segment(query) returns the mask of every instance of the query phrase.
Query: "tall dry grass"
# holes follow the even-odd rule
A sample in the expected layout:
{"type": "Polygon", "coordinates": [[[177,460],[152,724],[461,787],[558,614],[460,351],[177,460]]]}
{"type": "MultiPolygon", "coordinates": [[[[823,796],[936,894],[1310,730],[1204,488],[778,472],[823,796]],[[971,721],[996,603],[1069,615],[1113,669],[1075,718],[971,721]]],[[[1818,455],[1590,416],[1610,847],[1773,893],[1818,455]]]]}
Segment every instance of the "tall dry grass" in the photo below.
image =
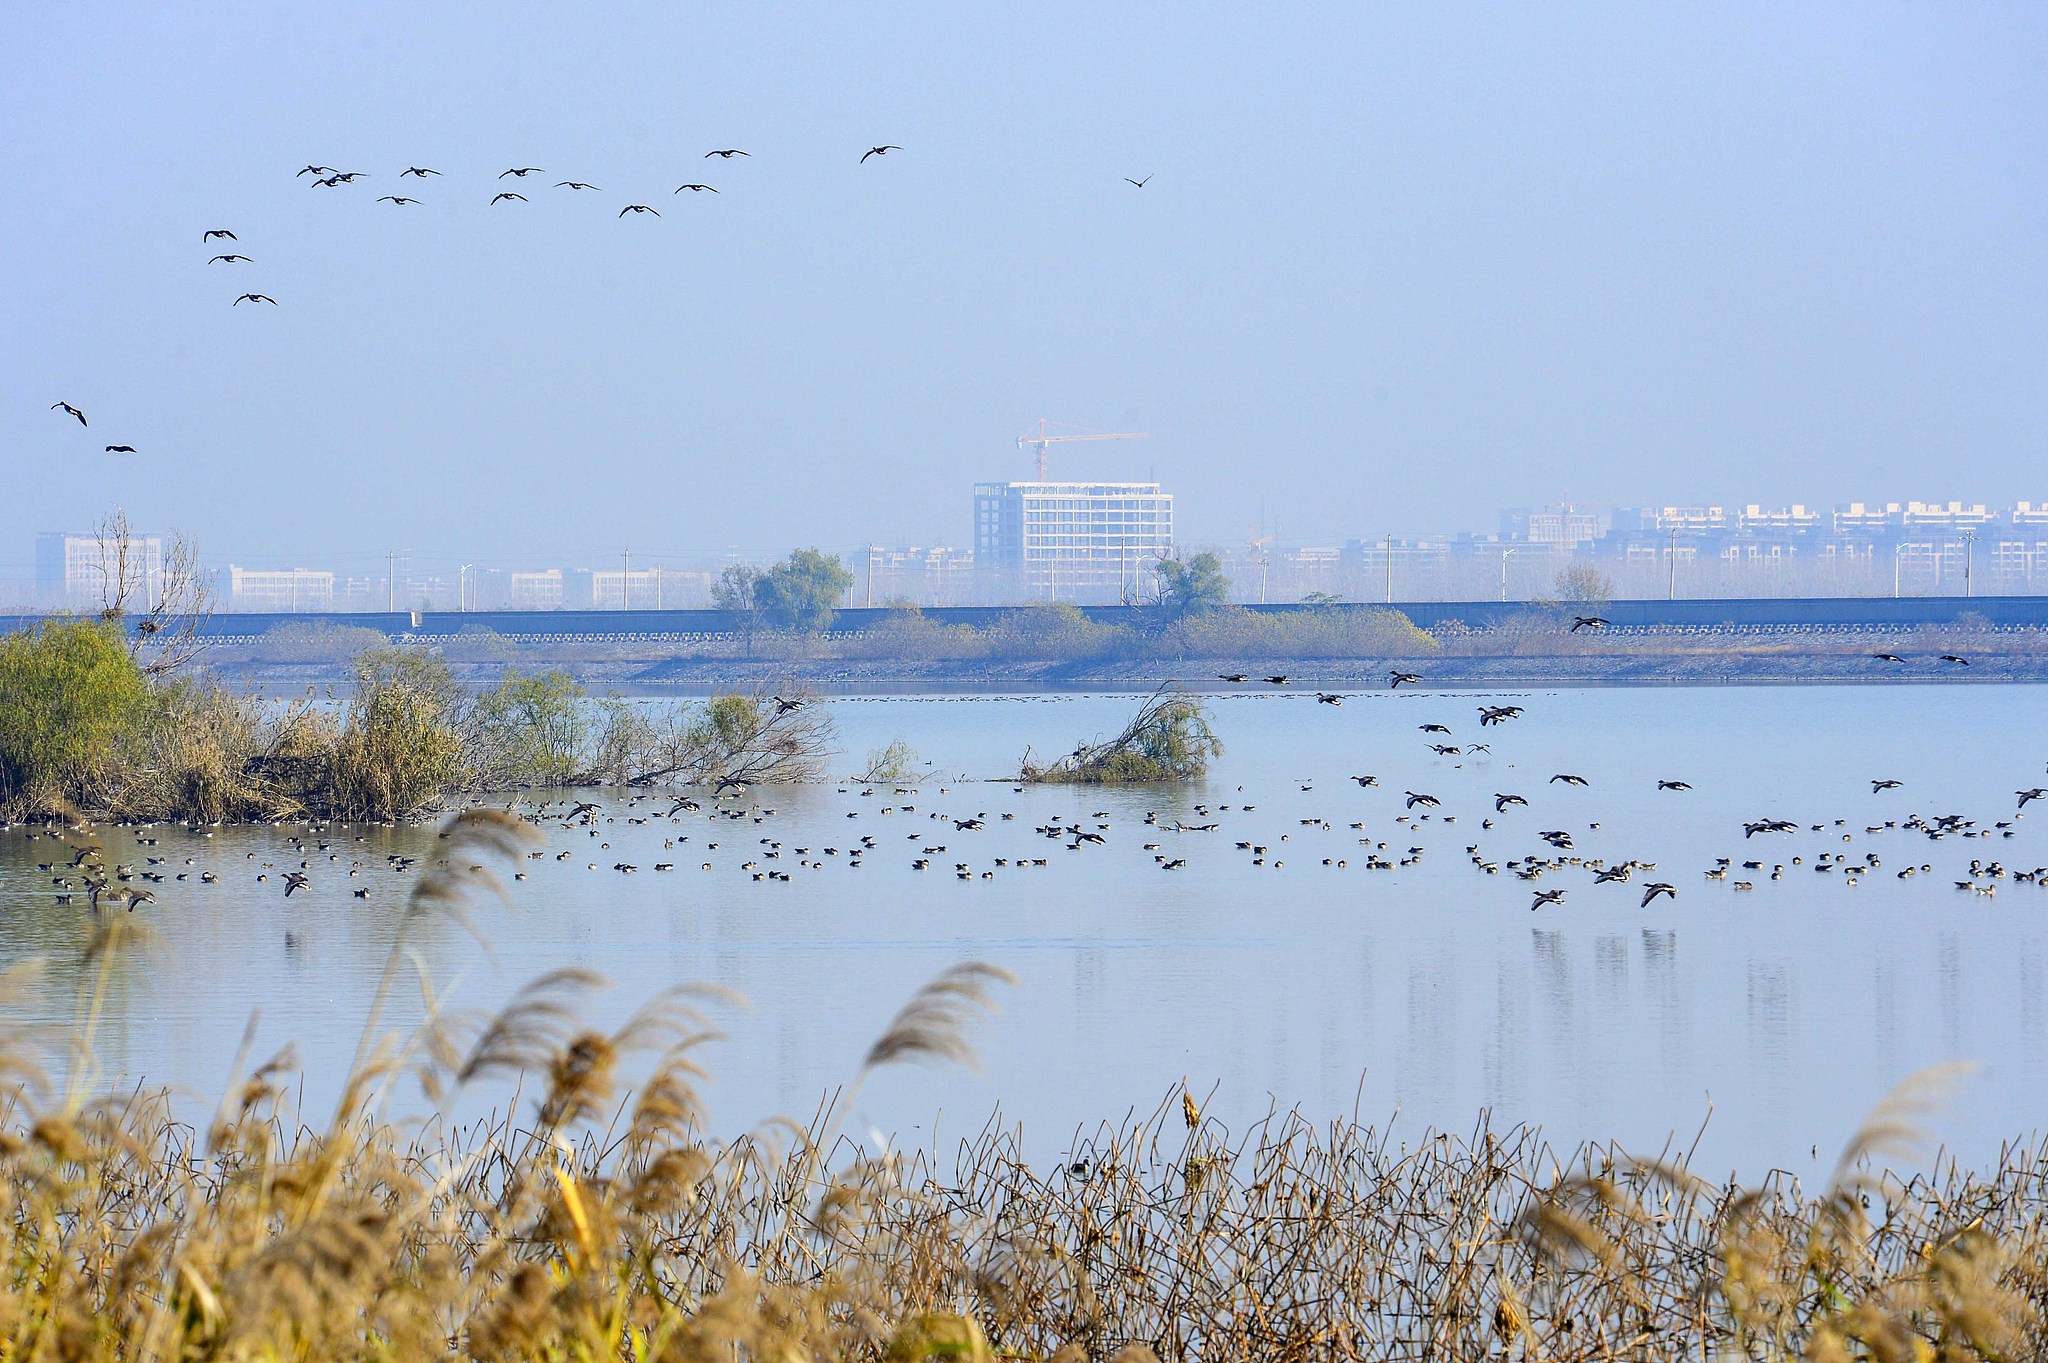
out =
{"type": "Polygon", "coordinates": [[[2041,1356],[2048,1275],[2048,1147],[2014,1146],[1981,1172],[1944,1161],[1906,1181],[1878,1172],[1920,1120],[1928,1083],[1908,1084],[1858,1133],[1826,1188],[1811,1194],[1780,1174],[1751,1189],[1700,1179],[1679,1155],[1644,1161],[1603,1146],[1556,1154],[1528,1129],[1429,1135],[1410,1146],[1371,1128],[1278,1115],[1233,1134],[1182,1090],[1148,1117],[1105,1126],[1054,1161],[1037,1160],[1000,1118],[952,1153],[874,1154],[837,1138],[837,1121],[869,1073],[890,1063],[971,1060],[965,1037],[1001,973],[975,964],[951,970],[913,998],[872,1046],[849,1091],[804,1122],[778,1121],[732,1141],[706,1135],[698,1097],[706,992],[675,988],[611,1031],[583,1020],[594,978],[571,969],[544,976],[493,1018],[458,1016],[428,1000],[426,1025],[402,1034],[385,1021],[412,980],[410,935],[432,917],[464,921],[533,837],[516,818],[478,810],[450,822],[444,857],[409,901],[335,1111],[299,1112],[289,1058],[258,1065],[235,1083],[203,1128],[145,1092],[94,1093],[89,1047],[113,961],[136,947],[136,916],[113,914],[98,925],[73,1035],[57,1044],[15,1028],[0,1041],[0,1346],[10,1360],[331,1359],[1204,1359],[2015,1359],[2041,1356]],[[509,1114],[464,1127],[389,1113],[443,1109],[477,1084],[510,1081],[525,1095],[509,1114]]]}

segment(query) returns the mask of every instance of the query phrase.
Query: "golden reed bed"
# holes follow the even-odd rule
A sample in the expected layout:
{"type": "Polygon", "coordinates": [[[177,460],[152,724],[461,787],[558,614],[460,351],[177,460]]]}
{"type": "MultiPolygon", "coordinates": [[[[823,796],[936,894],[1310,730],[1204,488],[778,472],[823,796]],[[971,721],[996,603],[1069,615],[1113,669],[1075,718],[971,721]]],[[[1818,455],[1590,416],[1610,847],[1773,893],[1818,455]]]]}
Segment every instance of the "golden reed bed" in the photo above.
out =
{"type": "Polygon", "coordinates": [[[410,1036],[388,1031],[383,1013],[409,971],[408,928],[428,913],[459,916],[532,835],[518,820],[479,810],[450,823],[444,861],[412,898],[335,1114],[294,1112],[289,1059],[258,1067],[227,1096],[207,1129],[181,1124],[163,1096],[92,1093],[91,1042],[111,962],[138,944],[132,915],[110,915],[95,932],[76,1025],[60,1045],[15,1028],[0,1055],[13,1098],[0,1148],[0,1333],[6,1360],[350,1359],[771,1360],[820,1359],[2023,1359],[2043,1356],[2048,1276],[2048,1148],[2010,1146],[1995,1166],[1972,1172],[1945,1161],[1911,1182],[1873,1173],[1902,1148],[1943,1075],[1912,1079],[1872,1116],[1818,1196],[1779,1175],[1748,1189],[1702,1182],[1677,1157],[1645,1162],[1596,1146],[1557,1156],[1529,1130],[1432,1135],[1411,1149],[1370,1128],[1277,1116],[1233,1137],[1183,1093],[1129,1127],[1105,1127],[1054,1164],[1032,1164],[999,1119],[951,1158],[866,1154],[836,1137],[837,1119],[871,1070],[910,1059],[971,1059],[963,1034],[1002,972],[967,964],[926,986],[876,1042],[849,1090],[806,1123],[781,1122],[728,1142],[701,1133],[693,1056],[711,1035],[688,988],[665,993],[608,1036],[579,1020],[590,976],[564,971],[535,982],[496,1018],[463,1019],[434,1008],[410,1036]],[[403,1084],[406,1110],[449,1103],[466,1084],[522,1085],[514,1116],[458,1128],[382,1116],[403,1084]]]}

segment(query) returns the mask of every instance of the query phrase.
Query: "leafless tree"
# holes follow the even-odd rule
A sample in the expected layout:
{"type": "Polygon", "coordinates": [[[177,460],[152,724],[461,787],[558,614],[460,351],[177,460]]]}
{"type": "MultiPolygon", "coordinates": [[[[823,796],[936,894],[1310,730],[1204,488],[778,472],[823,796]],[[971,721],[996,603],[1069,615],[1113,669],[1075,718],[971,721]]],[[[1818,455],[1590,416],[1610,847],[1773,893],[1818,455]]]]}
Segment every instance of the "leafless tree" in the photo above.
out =
{"type": "Polygon", "coordinates": [[[124,511],[118,507],[102,519],[95,530],[102,599],[101,620],[117,623],[137,614],[130,650],[149,676],[165,675],[189,662],[207,647],[203,630],[213,611],[213,594],[192,539],[177,531],[152,555],[149,540],[136,534],[124,511]]]}

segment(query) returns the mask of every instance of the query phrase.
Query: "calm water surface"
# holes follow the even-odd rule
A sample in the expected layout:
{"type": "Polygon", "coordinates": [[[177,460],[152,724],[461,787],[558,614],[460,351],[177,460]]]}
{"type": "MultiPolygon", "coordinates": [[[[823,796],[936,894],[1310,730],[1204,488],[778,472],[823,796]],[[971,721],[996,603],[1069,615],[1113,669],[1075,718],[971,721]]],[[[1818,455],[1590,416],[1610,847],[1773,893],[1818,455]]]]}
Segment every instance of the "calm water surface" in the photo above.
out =
{"type": "MultiPolygon", "coordinates": [[[[956,960],[989,959],[1021,977],[979,1039],[986,1072],[901,1070],[881,1075],[862,1095],[855,1125],[919,1143],[979,1126],[997,1104],[1048,1151],[1084,1126],[1156,1104],[1185,1077],[1218,1115],[1240,1122],[1276,1103],[1319,1114],[1467,1128],[1482,1108],[1569,1142],[1596,1136],[1651,1150],[1711,1119],[1699,1148],[1714,1168],[1823,1167],[1869,1105],[1907,1071],[1950,1058],[1982,1064],[1938,1129],[1954,1148],[1979,1158],[2043,1123],[2047,889],[1986,876],[1995,896],[1956,890],[1974,859],[2024,870],[2048,862],[2048,818],[2014,819],[2014,791],[2048,781],[2042,687],[1595,690],[1352,696],[1339,708],[1287,693],[1218,696],[1213,719],[1229,749],[1206,783],[1183,790],[1018,789],[998,780],[1029,744],[1043,754],[1118,728],[1132,696],[856,698],[833,703],[846,770],[897,736],[945,772],[909,795],[839,784],[749,792],[755,819],[659,818],[669,802],[613,800],[597,833],[553,825],[511,908],[482,916],[489,949],[445,923],[424,938],[421,961],[457,1004],[492,1007],[544,969],[590,965],[615,982],[597,1014],[611,1020],[674,981],[707,980],[742,992],[752,1007],[716,1010],[729,1038],[710,1051],[714,1119],[731,1131],[778,1111],[808,1113],[917,985],[956,960]],[[1532,889],[1503,863],[1547,850],[1540,830],[1569,830],[1582,857],[1657,864],[1614,886],[1567,866],[1535,884],[1567,899],[1531,912],[1532,889]],[[1867,828],[1917,815],[1974,818],[1987,839],[1867,828]],[[1072,850],[1033,831],[1052,821],[1106,826],[1106,844],[1072,850]],[[1482,701],[1522,704],[1524,718],[1480,732],[1482,701]],[[1743,838],[1744,819],[1795,819],[1798,834],[1743,838]],[[1432,818],[1404,824],[1404,790],[1440,798],[1432,818]],[[1856,879],[1814,868],[1822,853],[1873,867],[1856,879]],[[1491,753],[1436,756],[1428,743],[1490,743],[1491,753]],[[1671,881],[1679,897],[1640,906],[1645,881],[1671,881]],[[1147,813],[1219,830],[1175,833],[1143,823],[1147,813]],[[746,863],[789,871],[792,883],[756,881],[746,863]],[[1737,862],[1726,880],[1705,876],[1720,856],[1737,862]],[[1585,789],[1549,782],[1556,772],[1584,774],[1585,789]],[[1495,815],[1496,792],[1529,799],[1495,815]],[[1367,869],[1381,842],[1394,870],[1367,869]]],[[[432,855],[432,831],[334,827],[313,857],[311,888],[283,898],[291,829],[151,830],[104,830],[116,859],[165,858],[153,918],[166,949],[115,971],[99,1050],[107,1071],[217,1095],[253,1012],[262,1053],[296,1041],[312,1099],[332,1098],[412,878],[386,869],[387,854],[432,855]]],[[[39,862],[66,859],[55,841],[0,834],[0,959],[51,958],[29,1009],[49,1021],[71,1017],[86,912],[59,903],[39,862]]]]}

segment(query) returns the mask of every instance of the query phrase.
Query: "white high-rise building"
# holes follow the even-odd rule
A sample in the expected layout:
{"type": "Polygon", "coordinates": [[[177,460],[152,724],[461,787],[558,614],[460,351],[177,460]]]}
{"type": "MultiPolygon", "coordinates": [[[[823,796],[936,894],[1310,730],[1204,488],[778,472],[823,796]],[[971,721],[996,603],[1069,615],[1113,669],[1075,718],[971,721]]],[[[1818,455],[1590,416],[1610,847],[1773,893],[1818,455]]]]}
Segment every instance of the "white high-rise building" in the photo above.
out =
{"type": "Polygon", "coordinates": [[[335,607],[335,576],[332,572],[296,568],[280,570],[251,570],[232,565],[228,569],[230,607],[236,611],[268,612],[329,611],[335,607]]]}
{"type": "Polygon", "coordinates": [[[153,599],[163,588],[163,543],[160,535],[129,535],[124,556],[120,545],[91,533],[48,532],[36,536],[36,589],[39,600],[46,605],[78,609],[99,609],[124,596],[131,610],[153,599]]]}
{"type": "Polygon", "coordinates": [[[1138,599],[1150,590],[1157,562],[1173,553],[1173,498],[1154,483],[1014,482],[981,484],[975,487],[975,563],[984,598],[1111,603],[1138,599]]]}

